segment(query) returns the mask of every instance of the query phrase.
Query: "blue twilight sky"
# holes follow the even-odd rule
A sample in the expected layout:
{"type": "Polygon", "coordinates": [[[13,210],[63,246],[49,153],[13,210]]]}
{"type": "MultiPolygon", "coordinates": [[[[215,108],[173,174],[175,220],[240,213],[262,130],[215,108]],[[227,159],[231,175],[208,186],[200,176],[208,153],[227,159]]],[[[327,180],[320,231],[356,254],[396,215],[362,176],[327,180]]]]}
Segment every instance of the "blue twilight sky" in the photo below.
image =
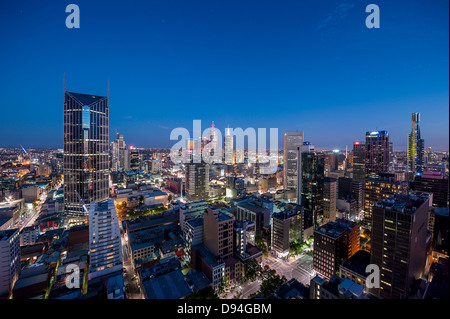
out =
{"type": "Polygon", "coordinates": [[[233,127],[278,128],[280,148],[284,132],[300,130],[317,148],[344,149],[356,140],[363,140],[367,130],[389,130],[395,149],[405,149],[411,112],[420,112],[422,134],[427,147],[449,150],[449,0],[404,1],[400,0],[202,0],[95,1],[91,0],[42,1],[0,0],[0,147],[62,147],[63,75],[65,71],[67,91],[106,96],[108,79],[110,83],[110,130],[112,138],[117,130],[123,133],[127,143],[140,147],[170,147],[176,142],[169,139],[171,130],[176,127],[185,127],[192,131],[192,120],[201,118],[203,130],[214,120],[217,128],[233,127]],[[366,5],[374,3],[380,6],[381,29],[366,29],[366,5]],[[66,29],[66,6],[72,3],[79,5],[81,14],[80,29],[66,29]]]}

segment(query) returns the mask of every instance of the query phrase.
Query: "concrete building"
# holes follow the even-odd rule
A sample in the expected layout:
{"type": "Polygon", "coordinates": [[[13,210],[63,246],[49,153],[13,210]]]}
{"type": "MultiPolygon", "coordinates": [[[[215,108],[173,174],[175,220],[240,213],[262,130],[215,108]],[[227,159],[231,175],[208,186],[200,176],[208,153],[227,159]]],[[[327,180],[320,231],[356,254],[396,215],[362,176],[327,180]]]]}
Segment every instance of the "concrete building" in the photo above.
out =
{"type": "Polygon", "coordinates": [[[360,243],[360,229],[359,224],[343,219],[338,219],[334,222],[330,222],[320,227],[314,231],[314,249],[313,268],[323,277],[329,279],[333,277],[341,264],[356,253],[359,249],[360,243]]]}
{"type": "Polygon", "coordinates": [[[233,230],[234,216],[221,212],[218,210],[207,209],[204,213],[204,226],[203,230],[204,238],[203,242],[208,249],[216,256],[220,257],[221,259],[225,259],[233,255],[233,230]]]}
{"type": "Polygon", "coordinates": [[[255,233],[257,236],[261,234],[263,228],[270,224],[271,213],[272,213],[270,208],[265,208],[263,203],[256,201],[243,201],[242,203],[238,203],[236,207],[236,220],[248,220],[255,223],[255,233]]]}
{"type": "Polygon", "coordinates": [[[35,226],[24,227],[20,233],[20,246],[23,246],[35,244],[37,239],[39,235],[39,228],[37,225],[35,226]]]}
{"type": "Polygon", "coordinates": [[[0,231],[0,296],[9,294],[16,281],[19,277],[21,264],[20,263],[21,256],[20,245],[20,238],[18,229],[13,229],[9,230],[0,231]]]}
{"type": "Polygon", "coordinates": [[[122,269],[123,258],[122,257],[122,249],[120,231],[117,215],[115,208],[114,201],[110,198],[108,201],[96,202],[91,203],[89,213],[89,244],[90,262],[89,279],[102,276],[122,269]]]}
{"type": "Polygon", "coordinates": [[[301,242],[303,240],[304,220],[304,214],[302,206],[295,205],[292,209],[288,209],[282,212],[274,213],[272,218],[271,237],[271,246],[278,257],[282,257],[287,256],[289,252],[290,244],[295,241],[301,242]]]}
{"type": "Polygon", "coordinates": [[[426,193],[412,192],[406,195],[397,195],[380,201],[374,205],[372,215],[372,232],[371,263],[379,266],[381,279],[380,288],[371,288],[372,293],[387,299],[403,299],[415,293],[413,289],[415,280],[422,278],[424,271],[427,253],[427,242],[430,240],[427,229],[429,212],[432,205],[432,196],[426,193]]]}
{"type": "Polygon", "coordinates": [[[424,192],[433,193],[433,206],[438,207],[449,207],[449,182],[448,177],[439,172],[431,171],[426,171],[421,175],[416,175],[412,184],[412,188],[417,191],[424,192]]]}

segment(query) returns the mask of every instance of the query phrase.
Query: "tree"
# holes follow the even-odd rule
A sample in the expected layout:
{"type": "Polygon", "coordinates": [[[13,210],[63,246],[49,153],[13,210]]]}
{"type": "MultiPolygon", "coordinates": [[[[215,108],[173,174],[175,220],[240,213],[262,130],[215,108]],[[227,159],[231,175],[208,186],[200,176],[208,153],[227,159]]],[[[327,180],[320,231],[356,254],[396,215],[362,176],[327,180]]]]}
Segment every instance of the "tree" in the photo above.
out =
{"type": "Polygon", "coordinates": [[[185,297],[185,299],[219,299],[219,297],[212,287],[208,287],[206,288],[201,290],[197,292],[195,292],[185,297]]]}
{"type": "Polygon", "coordinates": [[[275,270],[273,270],[263,271],[265,279],[263,280],[259,291],[264,297],[268,297],[272,294],[282,285],[287,282],[287,279],[283,276],[284,277],[280,277],[278,274],[277,275],[275,270]]]}
{"type": "Polygon", "coordinates": [[[261,271],[261,267],[259,263],[256,259],[252,258],[251,259],[247,261],[244,265],[244,270],[245,278],[250,281],[255,281],[261,271]]]}
{"type": "Polygon", "coordinates": [[[220,296],[226,292],[229,287],[230,281],[228,277],[222,277],[222,278],[219,283],[218,287],[218,291],[217,292],[219,296],[220,296]]]}
{"type": "Polygon", "coordinates": [[[171,196],[173,195],[169,195],[168,198],[168,202],[171,202],[173,197],[171,196]]]}
{"type": "Polygon", "coordinates": [[[256,235],[255,238],[255,246],[262,251],[262,254],[264,258],[268,257],[269,252],[263,239],[260,235],[256,235]]]}

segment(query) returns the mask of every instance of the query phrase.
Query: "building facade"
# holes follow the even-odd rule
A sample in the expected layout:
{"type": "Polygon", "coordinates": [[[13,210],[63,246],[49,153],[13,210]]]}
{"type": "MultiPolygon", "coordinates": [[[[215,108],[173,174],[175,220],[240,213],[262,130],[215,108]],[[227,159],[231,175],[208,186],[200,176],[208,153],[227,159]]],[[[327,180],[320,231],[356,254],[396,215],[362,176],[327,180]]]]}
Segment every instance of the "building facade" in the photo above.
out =
{"type": "Polygon", "coordinates": [[[63,156],[64,186],[64,210],[69,221],[75,221],[79,219],[86,220],[87,214],[77,196],[77,192],[87,206],[91,201],[101,201],[109,198],[109,106],[108,97],[74,93],[66,91],[64,95],[64,152],[63,156]]]}

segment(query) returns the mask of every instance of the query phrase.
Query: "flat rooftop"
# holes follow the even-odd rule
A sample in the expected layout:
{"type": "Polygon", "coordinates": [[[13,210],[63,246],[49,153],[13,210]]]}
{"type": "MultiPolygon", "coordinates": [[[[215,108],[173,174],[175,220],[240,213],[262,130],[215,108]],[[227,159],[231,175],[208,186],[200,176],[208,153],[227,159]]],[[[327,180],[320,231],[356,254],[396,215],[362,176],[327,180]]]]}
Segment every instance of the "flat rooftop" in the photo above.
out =
{"type": "Polygon", "coordinates": [[[370,263],[370,253],[366,251],[362,250],[360,250],[343,263],[342,262],[341,267],[353,272],[365,278],[368,274],[365,272],[366,268],[370,263]]]}
{"type": "Polygon", "coordinates": [[[184,297],[192,293],[191,289],[190,289],[185,280],[181,270],[176,270],[143,282],[143,286],[148,299],[179,299],[184,297]]]}
{"type": "Polygon", "coordinates": [[[388,199],[384,199],[374,204],[374,207],[378,207],[383,208],[386,210],[390,210],[405,213],[412,213],[423,204],[424,204],[431,194],[423,192],[412,192],[406,195],[402,194],[392,196],[388,199]]]}

